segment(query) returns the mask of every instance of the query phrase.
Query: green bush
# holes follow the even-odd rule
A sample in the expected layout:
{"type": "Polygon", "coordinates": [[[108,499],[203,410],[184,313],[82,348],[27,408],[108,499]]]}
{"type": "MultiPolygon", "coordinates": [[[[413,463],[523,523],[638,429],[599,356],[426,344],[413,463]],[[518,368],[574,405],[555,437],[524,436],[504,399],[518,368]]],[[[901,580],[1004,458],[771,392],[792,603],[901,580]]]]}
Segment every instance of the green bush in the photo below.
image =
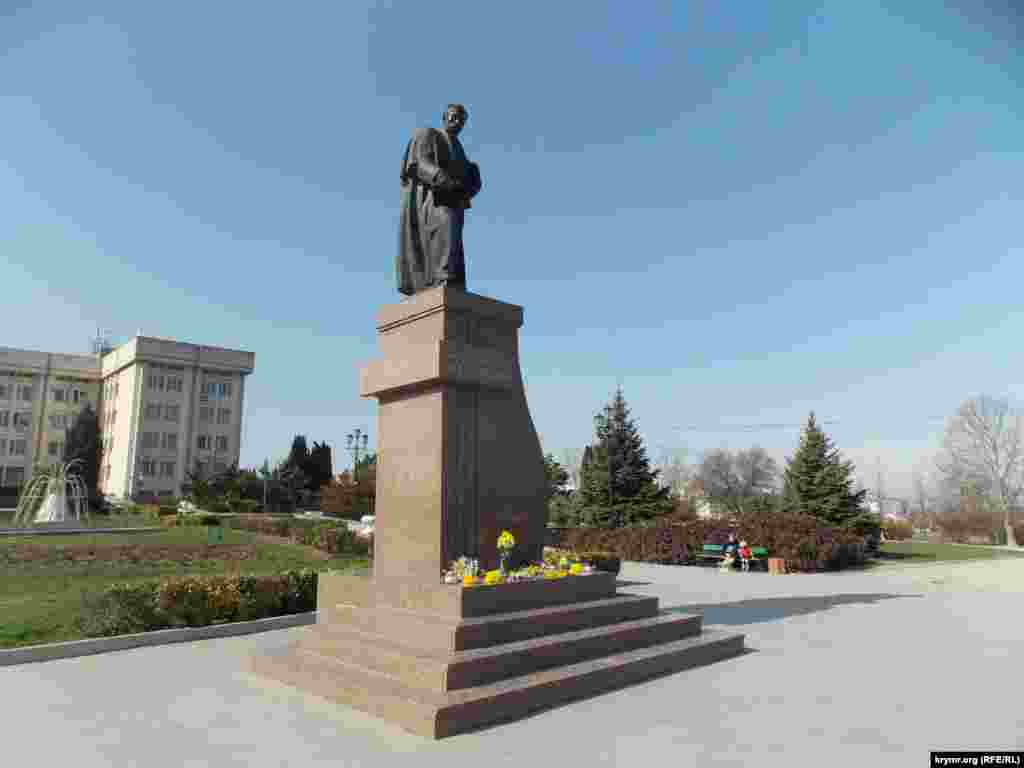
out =
{"type": "Polygon", "coordinates": [[[167,618],[161,614],[157,602],[159,583],[155,580],[126,584],[114,584],[99,593],[86,593],[83,597],[83,608],[77,623],[80,630],[85,637],[99,637],[138,633],[168,627],[167,618]]]}
{"type": "Polygon", "coordinates": [[[198,627],[223,622],[247,620],[312,611],[316,609],[318,574],[310,569],[273,575],[224,575],[175,577],[128,584],[112,585],[100,593],[85,595],[78,626],[86,637],[112,636],[172,627],[198,627]]]}

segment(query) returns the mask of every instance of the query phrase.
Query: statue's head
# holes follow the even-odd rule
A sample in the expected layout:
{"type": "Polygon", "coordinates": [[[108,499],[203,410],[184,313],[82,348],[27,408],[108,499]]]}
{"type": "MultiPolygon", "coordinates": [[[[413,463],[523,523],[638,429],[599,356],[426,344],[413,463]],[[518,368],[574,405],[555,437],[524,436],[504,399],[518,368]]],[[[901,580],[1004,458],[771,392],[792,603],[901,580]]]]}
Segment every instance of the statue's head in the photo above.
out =
{"type": "Polygon", "coordinates": [[[452,135],[457,136],[464,126],[468,119],[468,112],[463,104],[448,104],[446,109],[442,116],[442,123],[446,132],[452,135]]]}

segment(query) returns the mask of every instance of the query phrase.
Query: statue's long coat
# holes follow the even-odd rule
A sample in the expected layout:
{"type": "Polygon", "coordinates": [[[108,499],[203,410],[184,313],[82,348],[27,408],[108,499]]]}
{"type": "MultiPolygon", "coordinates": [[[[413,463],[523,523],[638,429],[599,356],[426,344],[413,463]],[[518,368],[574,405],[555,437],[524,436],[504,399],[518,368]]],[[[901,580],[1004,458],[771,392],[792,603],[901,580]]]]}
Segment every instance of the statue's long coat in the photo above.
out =
{"type": "Polygon", "coordinates": [[[431,128],[418,129],[406,149],[401,168],[401,190],[400,239],[396,267],[398,290],[408,296],[446,280],[452,284],[465,286],[465,259],[462,238],[465,210],[471,206],[470,199],[480,191],[481,181],[478,165],[469,162],[457,137],[450,140],[442,131],[431,128]],[[436,188],[439,178],[445,174],[462,180],[466,193],[453,195],[436,188]]]}

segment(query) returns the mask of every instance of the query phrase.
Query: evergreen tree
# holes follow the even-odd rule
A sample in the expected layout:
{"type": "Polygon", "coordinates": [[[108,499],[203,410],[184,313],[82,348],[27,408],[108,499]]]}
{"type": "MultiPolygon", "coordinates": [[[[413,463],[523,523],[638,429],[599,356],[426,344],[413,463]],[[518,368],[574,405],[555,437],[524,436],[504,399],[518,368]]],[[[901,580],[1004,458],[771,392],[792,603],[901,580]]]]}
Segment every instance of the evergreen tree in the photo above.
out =
{"type": "Polygon", "coordinates": [[[818,425],[812,412],[809,418],[796,453],[787,463],[784,480],[784,499],[788,509],[815,517],[824,525],[850,528],[860,531],[876,528],[878,524],[877,518],[864,509],[865,490],[854,491],[853,464],[849,461],[842,461],[839,452],[818,425]]]}
{"type": "Polygon", "coordinates": [[[566,487],[569,481],[569,474],[555,458],[553,454],[549,453],[544,456],[545,468],[548,483],[549,499],[558,496],[563,496],[568,495],[568,491],[566,487]]]}
{"type": "Polygon", "coordinates": [[[96,505],[98,498],[98,482],[101,460],[100,431],[98,417],[90,405],[86,405],[78,415],[70,428],[66,430],[63,461],[68,462],[75,459],[81,460],[81,464],[77,466],[78,473],[88,490],[91,504],[96,505]]]}
{"type": "Polygon", "coordinates": [[[595,419],[596,443],[585,450],[581,471],[581,517],[586,524],[603,527],[620,527],[645,521],[673,510],[668,488],[659,488],[657,482],[658,470],[652,470],[643,443],[620,388],[611,402],[595,419]]]}
{"type": "Polygon", "coordinates": [[[309,454],[309,458],[306,465],[305,470],[310,479],[310,490],[318,490],[332,480],[333,476],[331,449],[326,443],[318,443],[314,441],[313,447],[309,454]]]}
{"type": "Polygon", "coordinates": [[[296,435],[293,441],[288,457],[285,462],[286,467],[293,470],[300,470],[304,473],[308,472],[310,454],[305,435],[296,435]]]}

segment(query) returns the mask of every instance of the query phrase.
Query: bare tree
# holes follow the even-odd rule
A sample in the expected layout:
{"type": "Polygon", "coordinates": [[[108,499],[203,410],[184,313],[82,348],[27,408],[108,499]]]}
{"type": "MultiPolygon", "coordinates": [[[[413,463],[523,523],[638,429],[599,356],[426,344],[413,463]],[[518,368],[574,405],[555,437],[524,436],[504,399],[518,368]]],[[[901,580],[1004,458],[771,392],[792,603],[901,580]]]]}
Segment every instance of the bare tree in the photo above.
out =
{"type": "Polygon", "coordinates": [[[694,476],[694,470],[685,460],[686,453],[685,449],[679,449],[673,452],[663,451],[656,466],[660,471],[660,476],[662,480],[673,492],[680,493],[684,490],[686,483],[694,476]]]}
{"type": "Polygon", "coordinates": [[[918,509],[918,519],[922,522],[927,524],[927,527],[931,527],[933,516],[930,512],[929,499],[928,491],[924,477],[922,473],[918,471],[913,474],[913,480],[914,494],[918,509]]]}
{"type": "Polygon", "coordinates": [[[578,449],[565,449],[563,452],[563,465],[571,480],[574,488],[579,489],[581,481],[581,472],[582,452],[578,449]]]}
{"type": "Polygon", "coordinates": [[[725,449],[712,449],[705,452],[697,471],[707,497],[722,503],[731,510],[738,511],[742,508],[744,500],[776,489],[779,472],[777,463],[761,448],[756,446],[750,449],[738,451],[734,454],[725,449]]]}
{"type": "Polygon", "coordinates": [[[880,457],[876,457],[876,463],[874,495],[877,501],[879,514],[884,518],[886,497],[885,476],[882,462],[880,457]]]}
{"type": "Polygon", "coordinates": [[[1020,412],[1012,408],[1008,400],[982,395],[964,402],[947,425],[943,451],[936,464],[948,486],[961,486],[966,483],[972,483],[980,493],[990,496],[1001,514],[1008,544],[1016,546],[1011,509],[1015,507],[1024,489],[1024,421],[1020,412]]]}

